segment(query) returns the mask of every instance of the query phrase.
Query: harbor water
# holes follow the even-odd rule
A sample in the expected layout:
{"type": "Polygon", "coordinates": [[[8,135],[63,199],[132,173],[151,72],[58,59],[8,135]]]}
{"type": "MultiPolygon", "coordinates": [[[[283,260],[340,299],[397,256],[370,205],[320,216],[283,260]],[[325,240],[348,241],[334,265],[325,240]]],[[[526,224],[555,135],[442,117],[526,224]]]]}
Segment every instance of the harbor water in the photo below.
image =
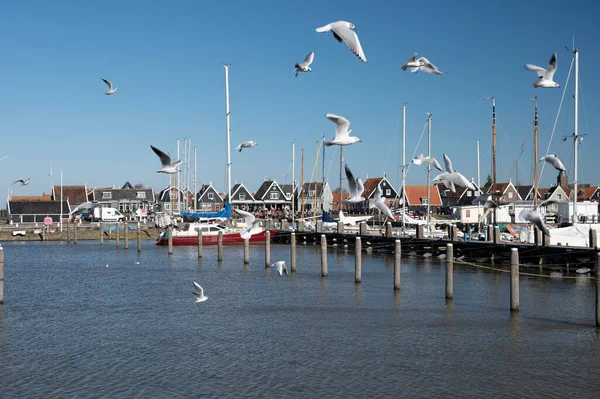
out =
{"type": "MultiPolygon", "coordinates": [[[[459,265],[454,266],[454,301],[444,299],[445,264],[437,259],[421,260],[403,257],[400,293],[393,291],[393,256],[363,253],[361,284],[354,285],[354,251],[329,249],[329,276],[321,279],[319,246],[297,245],[297,272],[286,277],[264,267],[264,245],[251,245],[249,266],[243,264],[243,246],[225,246],[222,263],[217,262],[216,246],[204,246],[204,257],[198,260],[196,247],[175,247],[173,256],[167,255],[167,249],[144,241],[142,252],[114,247],[114,243],[80,242],[76,245],[59,242],[4,243],[5,304],[0,305],[0,396],[13,398],[110,397],[226,398],[266,397],[299,398],[496,397],[597,398],[600,381],[600,339],[594,324],[594,280],[585,277],[569,279],[520,276],[520,313],[509,313],[509,274],[459,265]],[[208,300],[196,307],[192,280],[203,286],[208,300]]],[[[290,260],[288,245],[272,245],[271,261],[290,260]]]]}

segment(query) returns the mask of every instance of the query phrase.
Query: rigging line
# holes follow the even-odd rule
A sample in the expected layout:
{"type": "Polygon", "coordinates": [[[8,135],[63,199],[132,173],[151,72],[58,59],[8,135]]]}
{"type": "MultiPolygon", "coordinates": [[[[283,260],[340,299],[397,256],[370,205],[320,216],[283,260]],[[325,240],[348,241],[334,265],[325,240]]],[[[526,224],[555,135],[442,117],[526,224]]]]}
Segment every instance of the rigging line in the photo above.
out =
{"type": "MultiPolygon", "coordinates": [[[[393,145],[389,145],[388,148],[388,150],[384,163],[383,162],[384,167],[382,171],[382,172],[385,176],[385,166],[387,163],[389,159],[391,150],[392,150],[393,145]]],[[[400,120],[399,120],[396,125],[395,130],[394,128],[393,133],[397,132],[398,129],[400,124],[400,120]]]]}
{"type": "Polygon", "coordinates": [[[583,85],[581,77],[579,77],[580,88],[579,89],[581,93],[583,109],[584,118],[586,125],[586,129],[587,129],[586,133],[588,134],[590,133],[589,128],[587,116],[586,111],[585,101],[584,96],[583,89],[583,85]]]}
{"type": "Polygon", "coordinates": [[[292,165],[292,161],[290,160],[288,169],[286,173],[285,177],[283,181],[287,181],[288,176],[289,176],[292,165]]]}
{"type": "Polygon", "coordinates": [[[527,134],[522,143],[519,154],[516,158],[515,161],[512,166],[509,175],[509,179],[511,178],[513,173],[516,168],[517,170],[517,166],[524,151],[526,145],[533,130],[531,126],[527,134]]]}
{"type": "Polygon", "coordinates": [[[341,146],[336,146],[335,145],[334,152],[331,156],[329,162],[329,164],[326,171],[327,176],[329,176],[330,171],[332,166],[333,160],[336,159],[336,155],[338,150],[339,149],[337,148],[341,146]]]}
{"type": "MultiPolygon", "coordinates": [[[[312,175],[310,176],[314,177],[315,175],[315,169],[318,168],[318,163],[316,159],[315,158],[315,163],[313,167],[312,175]]],[[[321,152],[321,148],[323,144],[323,140],[319,140],[319,144],[317,152],[319,153],[321,152]]],[[[313,181],[312,183],[314,183],[313,181]]],[[[316,154],[315,155],[316,157],[316,154]]]]}
{"type": "Polygon", "coordinates": [[[427,121],[424,126],[421,134],[419,139],[412,156],[410,162],[409,160],[408,165],[406,171],[407,176],[409,171],[412,164],[412,159],[414,159],[418,150],[419,145],[422,139],[427,127],[427,121]]]}
{"type": "MultiPolygon", "coordinates": [[[[557,114],[555,120],[554,124],[546,152],[544,155],[548,154],[552,143],[553,137],[555,133],[559,118],[563,104],[564,99],[569,83],[569,78],[570,78],[574,62],[574,58],[573,57],[571,64],[563,91],[557,114]]],[[[545,168],[547,162],[543,162],[542,167],[540,173],[538,177],[538,188],[542,178],[545,168]]]]}

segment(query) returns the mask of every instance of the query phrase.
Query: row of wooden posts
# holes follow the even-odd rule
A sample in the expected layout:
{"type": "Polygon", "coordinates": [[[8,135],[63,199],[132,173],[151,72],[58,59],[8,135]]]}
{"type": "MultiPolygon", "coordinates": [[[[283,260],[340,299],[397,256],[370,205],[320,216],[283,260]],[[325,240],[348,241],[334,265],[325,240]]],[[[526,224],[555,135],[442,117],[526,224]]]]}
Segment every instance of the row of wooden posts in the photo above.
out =
{"type": "MultiPolygon", "coordinates": [[[[69,226],[73,223],[67,223],[67,242],[73,241],[73,244],[77,244],[78,236],[78,226],[75,222],[72,227],[69,226]]],[[[141,252],[142,248],[141,231],[141,226],[138,221],[136,230],[137,236],[137,252],[141,252]]],[[[129,238],[128,229],[129,225],[127,222],[121,223],[124,227],[124,248],[127,249],[129,248],[129,238]]],[[[100,234],[99,232],[100,245],[104,245],[104,229],[103,231],[104,223],[99,223],[100,234]]],[[[119,229],[121,224],[117,222],[116,235],[116,247],[120,247],[120,231],[119,229]]],[[[110,230],[111,225],[109,225],[110,230]]]]}

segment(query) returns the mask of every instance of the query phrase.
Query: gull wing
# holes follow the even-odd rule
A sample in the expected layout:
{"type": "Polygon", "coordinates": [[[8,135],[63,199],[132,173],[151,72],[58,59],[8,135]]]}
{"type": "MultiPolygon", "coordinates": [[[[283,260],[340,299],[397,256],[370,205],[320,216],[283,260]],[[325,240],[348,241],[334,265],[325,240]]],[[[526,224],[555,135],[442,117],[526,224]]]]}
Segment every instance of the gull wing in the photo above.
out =
{"type": "Polygon", "coordinates": [[[361,195],[357,193],[358,188],[357,186],[357,182],[347,164],[345,166],[345,173],[347,178],[349,189],[349,193],[350,197],[352,197],[356,195],[361,195]]]}
{"type": "Polygon", "coordinates": [[[311,52],[306,56],[304,60],[300,65],[304,67],[307,67],[313,62],[314,58],[314,52],[311,52]]]}
{"type": "Polygon", "coordinates": [[[548,80],[552,80],[557,68],[557,53],[554,53],[550,59],[548,68],[546,71],[545,76],[548,80]]]}
{"type": "Polygon", "coordinates": [[[197,282],[193,281],[194,289],[195,287],[194,295],[199,296],[199,297],[204,296],[204,292],[203,289],[197,282]]]}
{"type": "Polygon", "coordinates": [[[442,167],[441,166],[437,160],[435,158],[431,157],[430,161],[431,165],[435,167],[437,169],[441,171],[443,171],[442,167]]]}
{"type": "Polygon", "coordinates": [[[364,185],[360,177],[359,179],[358,177],[357,182],[357,187],[358,187],[357,191],[357,195],[360,196],[361,196],[364,191],[364,185]]]}
{"type": "Polygon", "coordinates": [[[349,137],[349,130],[350,122],[344,117],[329,113],[324,116],[336,124],[336,138],[349,137]]]}
{"type": "Polygon", "coordinates": [[[540,78],[545,76],[546,72],[546,69],[540,67],[532,64],[525,64],[525,68],[528,70],[533,71],[535,71],[540,78]]]}
{"type": "Polygon", "coordinates": [[[341,39],[356,56],[364,62],[368,61],[367,60],[357,35],[353,30],[341,23],[330,24],[335,35],[341,39]]]}
{"type": "Polygon", "coordinates": [[[440,72],[437,67],[433,64],[426,58],[425,57],[421,57],[418,61],[422,62],[422,70],[429,73],[436,74],[440,75],[444,73],[440,72]]]}
{"type": "Polygon", "coordinates": [[[380,186],[380,184],[378,184],[374,193],[374,202],[377,203],[382,203],[382,196],[383,192],[380,186]]]}
{"type": "Polygon", "coordinates": [[[165,153],[155,147],[151,145],[151,147],[154,152],[160,158],[162,166],[170,166],[171,164],[171,158],[165,153]]]}
{"type": "Polygon", "coordinates": [[[447,172],[451,173],[454,172],[452,165],[452,163],[449,157],[445,154],[443,154],[443,158],[444,158],[445,165],[447,172]]]}
{"type": "Polygon", "coordinates": [[[104,82],[108,87],[109,91],[113,90],[113,87],[111,82],[104,78],[101,78],[102,82],[103,80],[104,82]]]}
{"type": "Polygon", "coordinates": [[[250,229],[256,220],[255,216],[252,214],[246,211],[239,209],[235,209],[235,212],[242,216],[244,219],[247,226],[247,229],[250,229]]]}

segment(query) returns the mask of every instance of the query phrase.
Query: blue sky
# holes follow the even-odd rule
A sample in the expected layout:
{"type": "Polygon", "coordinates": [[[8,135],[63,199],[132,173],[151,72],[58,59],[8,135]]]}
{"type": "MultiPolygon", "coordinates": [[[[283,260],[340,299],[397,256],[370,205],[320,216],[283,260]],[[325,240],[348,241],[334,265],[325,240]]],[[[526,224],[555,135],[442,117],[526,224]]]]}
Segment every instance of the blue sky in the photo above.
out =
{"type": "MultiPolygon", "coordinates": [[[[266,177],[291,183],[291,146],[296,141],[296,176],[299,181],[301,147],[305,147],[305,179],[310,180],[315,160],[315,143],[323,134],[330,140],[336,128],[323,116],[329,111],[349,118],[353,133],[364,141],[344,149],[344,158],[355,174],[364,178],[385,175],[394,183],[398,183],[402,105],[407,104],[407,158],[413,154],[429,111],[433,114],[432,153],[441,161],[444,151],[452,158],[455,168],[470,178],[477,175],[476,140],[480,141],[482,182],[491,170],[491,102],[477,103],[484,96],[496,94],[498,118],[498,181],[516,180],[515,161],[523,146],[518,175],[521,184],[532,182],[532,136],[523,144],[532,127],[533,95],[540,98],[540,155],[546,151],[563,89],[533,89],[535,74],[522,68],[525,61],[545,67],[553,51],[558,53],[558,69],[554,79],[564,87],[572,56],[564,47],[571,45],[573,34],[580,52],[581,97],[580,134],[589,133],[581,145],[580,182],[600,184],[595,155],[600,104],[594,94],[600,90],[600,83],[591,72],[600,61],[600,29],[596,21],[600,8],[595,2],[509,1],[497,6],[487,2],[373,2],[369,1],[289,1],[176,1],[160,4],[138,1],[117,2],[45,1],[12,2],[4,5],[0,17],[0,72],[4,78],[0,102],[1,156],[12,156],[0,163],[0,196],[5,199],[7,187],[16,195],[37,195],[50,190],[49,163],[53,162],[55,184],[63,168],[64,184],[84,184],[94,187],[141,183],[159,190],[167,185],[167,177],[154,173],[160,165],[149,144],[176,155],[176,140],[190,137],[198,151],[198,183],[213,181],[219,191],[226,191],[226,159],[224,62],[230,63],[231,148],[245,140],[257,140],[258,147],[241,153],[232,151],[232,183],[241,182],[255,190],[266,177]],[[315,32],[315,28],[340,19],[354,23],[369,62],[363,63],[329,34],[315,32]],[[399,67],[416,51],[448,74],[441,76],[403,72],[399,67]],[[315,50],[313,72],[294,77],[293,65],[315,50]],[[109,79],[120,89],[114,96],[106,96],[101,76],[109,79]],[[31,176],[29,187],[10,186],[15,179],[31,176]]],[[[573,132],[573,84],[571,80],[550,152],[562,156],[572,180],[572,144],[559,139],[573,132]]],[[[333,188],[338,187],[338,150],[331,146],[326,155],[327,176],[333,188]]],[[[426,184],[425,169],[411,166],[407,184],[426,184]]],[[[555,181],[555,173],[546,168],[542,182],[546,187],[555,181]]],[[[417,151],[427,153],[426,136],[417,151]]]]}

